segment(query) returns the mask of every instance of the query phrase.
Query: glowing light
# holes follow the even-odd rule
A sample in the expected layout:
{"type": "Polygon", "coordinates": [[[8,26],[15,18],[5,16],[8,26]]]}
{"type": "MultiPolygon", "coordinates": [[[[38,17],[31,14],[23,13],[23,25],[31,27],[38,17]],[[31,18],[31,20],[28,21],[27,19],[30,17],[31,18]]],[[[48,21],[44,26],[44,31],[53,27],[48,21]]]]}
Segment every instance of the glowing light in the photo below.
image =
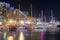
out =
{"type": "Polygon", "coordinates": [[[13,36],[10,36],[6,39],[9,40],[14,40],[13,36]]]}
{"type": "Polygon", "coordinates": [[[9,20],[9,23],[12,23],[13,21],[14,20],[9,20]]]}
{"type": "Polygon", "coordinates": [[[32,22],[28,21],[28,25],[29,24],[32,22]]]}
{"type": "Polygon", "coordinates": [[[24,24],[24,21],[20,21],[20,24],[24,24]]]}
{"type": "Polygon", "coordinates": [[[22,31],[19,36],[19,40],[24,40],[24,36],[22,31]]]}
{"type": "Polygon", "coordinates": [[[2,25],[2,22],[0,22],[0,25],[2,25]]]}

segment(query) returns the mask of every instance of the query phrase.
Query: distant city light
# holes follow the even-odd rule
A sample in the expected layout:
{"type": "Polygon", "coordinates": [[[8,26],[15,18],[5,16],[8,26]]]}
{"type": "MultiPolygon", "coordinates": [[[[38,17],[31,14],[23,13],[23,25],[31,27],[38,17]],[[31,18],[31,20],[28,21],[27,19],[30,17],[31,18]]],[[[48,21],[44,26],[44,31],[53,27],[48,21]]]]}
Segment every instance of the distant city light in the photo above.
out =
{"type": "Polygon", "coordinates": [[[42,24],[42,22],[38,22],[35,24],[42,24]]]}
{"type": "Polygon", "coordinates": [[[30,20],[29,22],[28,20],[28,24],[31,24],[30,20]]]}
{"type": "Polygon", "coordinates": [[[0,22],[0,25],[2,25],[2,22],[0,22]]]}
{"type": "Polygon", "coordinates": [[[6,6],[7,8],[10,7],[10,6],[11,5],[6,3],[6,6]]]}
{"type": "Polygon", "coordinates": [[[14,10],[14,7],[10,7],[10,10],[14,10]]]}
{"type": "Polygon", "coordinates": [[[26,20],[23,22],[26,24],[31,24],[31,22],[26,20]]]}
{"type": "Polygon", "coordinates": [[[10,21],[9,19],[9,23],[12,23],[13,22],[12,18],[10,21]]]}
{"type": "Polygon", "coordinates": [[[24,24],[24,21],[20,21],[21,24],[24,24]]]}
{"type": "Polygon", "coordinates": [[[60,25],[60,22],[57,22],[57,25],[60,25]]]}
{"type": "Polygon", "coordinates": [[[53,23],[53,21],[50,21],[50,23],[53,23]]]}

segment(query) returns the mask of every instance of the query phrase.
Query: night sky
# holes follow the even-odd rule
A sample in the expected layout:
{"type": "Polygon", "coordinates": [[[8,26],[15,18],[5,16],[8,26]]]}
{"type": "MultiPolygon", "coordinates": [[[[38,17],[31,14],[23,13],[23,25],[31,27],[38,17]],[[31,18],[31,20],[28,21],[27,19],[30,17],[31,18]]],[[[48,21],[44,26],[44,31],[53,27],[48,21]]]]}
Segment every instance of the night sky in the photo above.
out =
{"type": "Polygon", "coordinates": [[[39,17],[39,12],[41,15],[40,11],[43,10],[44,12],[44,16],[45,14],[48,18],[50,16],[51,10],[52,8],[53,12],[53,14],[59,21],[60,19],[60,1],[56,0],[2,0],[0,1],[6,2],[11,4],[11,6],[15,6],[13,7],[18,8],[19,3],[21,6],[21,10],[25,11],[29,11],[29,15],[30,13],[30,4],[32,4],[33,8],[32,6],[33,10],[33,16],[35,17],[39,17]]]}

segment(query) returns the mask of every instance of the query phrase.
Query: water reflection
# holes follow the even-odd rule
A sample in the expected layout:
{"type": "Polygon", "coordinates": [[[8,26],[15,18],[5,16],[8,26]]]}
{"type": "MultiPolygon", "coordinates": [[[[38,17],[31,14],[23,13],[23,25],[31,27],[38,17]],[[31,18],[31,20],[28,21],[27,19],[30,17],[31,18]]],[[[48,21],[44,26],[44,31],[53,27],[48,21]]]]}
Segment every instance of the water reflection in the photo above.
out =
{"type": "Polygon", "coordinates": [[[22,31],[10,32],[6,32],[0,33],[0,40],[3,40],[6,39],[7,36],[7,40],[55,40],[59,40],[59,32],[57,31],[54,32],[50,31],[46,30],[48,31],[26,31],[20,32],[22,31]],[[4,38],[5,39],[3,39],[3,38],[4,38]],[[11,38],[12,39],[10,39],[10,38],[11,38]]]}
{"type": "Polygon", "coordinates": [[[23,32],[22,31],[19,35],[19,40],[25,40],[23,32]]]}
{"type": "Polygon", "coordinates": [[[44,30],[41,30],[40,35],[40,40],[44,40],[44,30]]]}
{"type": "Polygon", "coordinates": [[[3,35],[3,40],[6,40],[7,35],[5,31],[3,35]]]}
{"type": "Polygon", "coordinates": [[[7,40],[14,40],[13,36],[9,36],[8,35],[7,40]]]}

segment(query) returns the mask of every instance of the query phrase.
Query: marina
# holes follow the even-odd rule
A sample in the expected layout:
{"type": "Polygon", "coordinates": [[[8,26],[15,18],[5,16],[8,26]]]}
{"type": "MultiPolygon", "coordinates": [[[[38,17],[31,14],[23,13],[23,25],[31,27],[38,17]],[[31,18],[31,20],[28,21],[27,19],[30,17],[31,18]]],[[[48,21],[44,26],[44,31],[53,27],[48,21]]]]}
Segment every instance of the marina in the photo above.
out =
{"type": "Polygon", "coordinates": [[[19,9],[14,9],[14,7],[10,7],[10,4],[4,2],[0,2],[0,9],[1,7],[0,12],[0,40],[59,40],[59,35],[60,31],[59,33],[59,27],[58,27],[60,24],[60,22],[55,20],[55,17],[53,17],[52,13],[53,14],[51,9],[51,19],[48,23],[47,20],[48,19],[44,18],[44,14],[42,9],[41,12],[41,17],[39,17],[37,18],[32,16],[33,15],[32,12],[32,4],[31,7],[31,16],[27,16],[28,15],[24,14],[24,12],[19,9]],[[4,9],[4,10],[3,11],[3,9],[4,9]],[[51,20],[52,20],[52,21],[51,22],[51,20]]]}

